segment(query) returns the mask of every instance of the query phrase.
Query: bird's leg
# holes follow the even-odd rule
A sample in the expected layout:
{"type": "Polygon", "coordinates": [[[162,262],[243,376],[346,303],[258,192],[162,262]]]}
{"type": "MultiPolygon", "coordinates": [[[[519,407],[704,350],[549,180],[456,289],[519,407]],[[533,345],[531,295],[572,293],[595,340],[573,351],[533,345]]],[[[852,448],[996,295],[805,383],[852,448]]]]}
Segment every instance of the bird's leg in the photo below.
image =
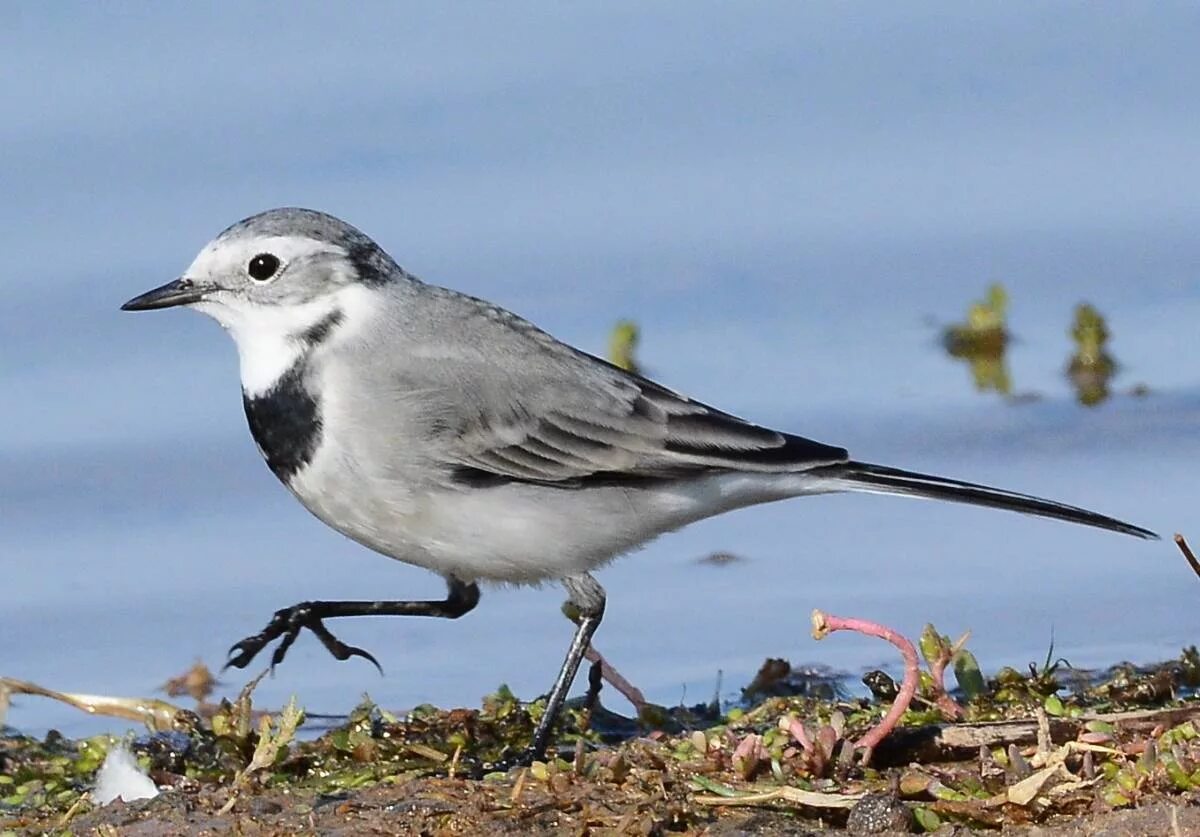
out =
{"type": "Polygon", "coordinates": [[[354,616],[397,615],[457,618],[474,609],[480,598],[479,586],[449,577],[447,598],[439,601],[309,601],[278,610],[263,630],[234,644],[229,651],[229,658],[224,667],[245,668],[266,645],[278,638],[283,637],[272,655],[271,668],[281,663],[302,629],[308,628],[336,659],[345,660],[353,656],[365,658],[382,670],[375,658],[364,650],[341,642],[323,624],[323,619],[354,616]]]}
{"type": "MultiPolygon", "coordinates": [[[[600,676],[633,705],[639,717],[648,705],[642,692],[631,683],[605,659],[593,645],[589,644],[583,658],[589,662],[600,666],[600,676]]],[[[562,612],[568,619],[577,624],[580,616],[578,609],[568,600],[562,607],[562,612]]]]}
{"type": "Polygon", "coordinates": [[[526,765],[543,758],[551,738],[554,724],[561,711],[578,669],[593,636],[602,619],[606,599],[604,590],[594,578],[585,573],[563,579],[563,583],[568,593],[568,603],[578,611],[577,628],[558,676],[548,696],[545,709],[535,730],[530,746],[516,757],[505,759],[498,763],[482,766],[487,771],[503,771],[517,765],[526,765]]]}
{"type": "Polygon", "coordinates": [[[586,573],[564,579],[563,583],[568,593],[568,600],[578,609],[579,617],[576,631],[559,674],[548,696],[545,710],[535,731],[528,753],[530,760],[543,758],[551,737],[553,725],[562,709],[581,662],[602,619],[606,601],[605,591],[594,578],[586,573]]]}

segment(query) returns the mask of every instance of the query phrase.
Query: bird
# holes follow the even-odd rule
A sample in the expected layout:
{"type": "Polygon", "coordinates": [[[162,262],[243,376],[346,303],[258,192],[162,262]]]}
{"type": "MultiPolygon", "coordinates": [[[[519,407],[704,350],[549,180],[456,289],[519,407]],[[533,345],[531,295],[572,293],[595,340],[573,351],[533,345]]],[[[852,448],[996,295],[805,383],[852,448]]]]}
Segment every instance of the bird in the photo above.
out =
{"type": "Polygon", "coordinates": [[[553,726],[605,610],[606,594],[593,572],[663,533],[741,507],[830,492],[866,492],[950,501],[1038,515],[1150,539],[1152,531],[1096,512],[1016,492],[854,460],[844,448],[752,423],[575,348],[498,305],[417,279],[361,230],[320,211],[290,207],[257,213],[228,227],[203,248],[179,278],[125,302],[126,312],[186,306],[217,320],[237,345],[244,412],[255,443],[271,471],[313,515],[340,533],[377,553],[438,573],[448,586],[444,600],[308,601],[277,610],[263,630],[232,645],[226,667],[244,668],[273,641],[272,668],[280,664],[301,632],[308,629],[338,660],[374,655],[338,640],[324,622],[351,616],[392,615],[460,618],[479,604],[482,585],[561,583],[577,627],[529,746],[512,758],[519,764],[543,757],[553,738],[553,726]]]}

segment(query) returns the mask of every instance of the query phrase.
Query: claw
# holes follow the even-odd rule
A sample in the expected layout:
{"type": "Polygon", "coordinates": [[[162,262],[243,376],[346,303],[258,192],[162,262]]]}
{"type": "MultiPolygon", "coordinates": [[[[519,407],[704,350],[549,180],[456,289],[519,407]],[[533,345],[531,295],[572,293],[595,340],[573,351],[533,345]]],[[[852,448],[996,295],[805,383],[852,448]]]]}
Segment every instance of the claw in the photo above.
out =
{"type": "Polygon", "coordinates": [[[227,653],[228,658],[222,668],[222,673],[231,667],[243,669],[248,665],[266,643],[266,641],[257,642],[258,636],[239,641],[232,646],[227,653]]]}
{"type": "Polygon", "coordinates": [[[272,655],[270,667],[272,671],[282,662],[291,646],[298,637],[301,627],[300,625],[293,625],[284,633],[279,643],[276,647],[272,655]]]}
{"type": "Polygon", "coordinates": [[[318,638],[329,653],[341,662],[355,656],[365,659],[376,667],[382,677],[384,672],[380,664],[374,656],[362,648],[349,645],[339,640],[318,620],[314,620],[308,627],[318,638]]]}
{"type": "Polygon", "coordinates": [[[233,667],[243,669],[272,641],[281,639],[272,654],[270,670],[280,665],[303,629],[307,628],[318,638],[329,653],[337,659],[343,661],[353,657],[360,657],[372,663],[382,675],[384,671],[375,657],[363,649],[341,642],[324,626],[320,619],[313,616],[307,603],[276,611],[268,625],[259,633],[241,640],[230,647],[227,660],[221,671],[233,667]]]}

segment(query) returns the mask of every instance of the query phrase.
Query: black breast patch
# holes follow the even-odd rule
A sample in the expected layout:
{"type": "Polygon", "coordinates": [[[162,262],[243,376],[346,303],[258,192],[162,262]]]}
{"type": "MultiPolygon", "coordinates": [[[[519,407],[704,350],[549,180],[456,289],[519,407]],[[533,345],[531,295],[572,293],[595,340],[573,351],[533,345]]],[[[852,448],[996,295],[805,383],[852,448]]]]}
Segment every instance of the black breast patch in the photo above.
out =
{"type": "Polygon", "coordinates": [[[264,394],[253,397],[243,395],[244,408],[251,432],[270,468],[281,481],[287,484],[298,471],[310,463],[320,442],[322,426],[319,404],[304,383],[306,365],[302,359],[279,378],[275,385],[264,394]]]}

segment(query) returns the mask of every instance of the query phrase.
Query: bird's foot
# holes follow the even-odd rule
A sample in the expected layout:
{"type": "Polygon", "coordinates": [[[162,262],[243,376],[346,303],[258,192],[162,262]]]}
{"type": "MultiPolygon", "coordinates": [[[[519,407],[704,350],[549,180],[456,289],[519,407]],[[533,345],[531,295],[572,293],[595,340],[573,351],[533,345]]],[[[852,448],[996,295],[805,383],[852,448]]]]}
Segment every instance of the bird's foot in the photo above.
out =
{"type": "Polygon", "coordinates": [[[272,670],[283,661],[289,649],[303,629],[307,628],[315,635],[330,654],[339,660],[346,660],[352,657],[361,657],[372,663],[383,674],[382,668],[374,656],[363,649],[344,643],[336,638],[323,624],[320,618],[313,613],[312,603],[306,602],[276,611],[268,625],[260,632],[236,643],[229,649],[229,658],[223,668],[245,668],[259,652],[276,639],[282,638],[272,655],[271,662],[272,670]]]}

